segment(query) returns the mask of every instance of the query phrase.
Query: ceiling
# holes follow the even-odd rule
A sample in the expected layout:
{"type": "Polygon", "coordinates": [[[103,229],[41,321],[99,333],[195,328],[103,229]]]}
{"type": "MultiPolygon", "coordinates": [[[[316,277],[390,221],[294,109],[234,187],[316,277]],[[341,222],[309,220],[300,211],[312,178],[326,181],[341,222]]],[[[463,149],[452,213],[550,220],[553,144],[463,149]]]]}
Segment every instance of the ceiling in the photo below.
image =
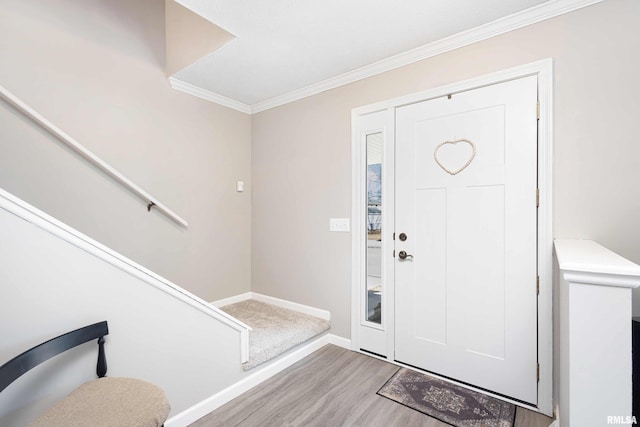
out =
{"type": "Polygon", "coordinates": [[[598,0],[303,0],[176,0],[182,5],[236,36],[221,47],[172,76],[172,86],[246,112],[256,112],[381,72],[476,41],[593,3],[598,0]]]}

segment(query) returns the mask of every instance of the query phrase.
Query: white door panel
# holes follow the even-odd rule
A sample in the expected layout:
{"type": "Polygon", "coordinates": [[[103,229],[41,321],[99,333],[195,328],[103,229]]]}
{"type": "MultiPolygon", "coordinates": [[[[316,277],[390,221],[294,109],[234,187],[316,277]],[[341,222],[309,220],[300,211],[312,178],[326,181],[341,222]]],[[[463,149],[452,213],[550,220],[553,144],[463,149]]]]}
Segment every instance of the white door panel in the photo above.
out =
{"type": "Polygon", "coordinates": [[[404,232],[409,236],[405,242],[396,241],[396,251],[404,250],[414,257],[403,261],[396,258],[396,299],[395,358],[400,361],[530,403],[537,403],[536,284],[537,267],[536,250],[537,125],[536,121],[537,77],[528,77],[453,95],[451,99],[441,98],[398,108],[396,118],[396,233],[404,232]],[[461,139],[467,140],[441,146],[444,141],[455,141],[461,139]],[[470,161],[466,168],[452,176],[458,170],[470,161]]]}

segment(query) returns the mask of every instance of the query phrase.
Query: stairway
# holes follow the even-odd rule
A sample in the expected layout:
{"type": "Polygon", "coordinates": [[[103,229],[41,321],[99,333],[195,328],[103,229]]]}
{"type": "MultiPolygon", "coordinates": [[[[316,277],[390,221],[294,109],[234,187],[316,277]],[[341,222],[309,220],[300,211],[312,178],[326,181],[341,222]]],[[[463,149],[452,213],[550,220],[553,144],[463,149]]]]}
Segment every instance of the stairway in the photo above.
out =
{"type": "Polygon", "coordinates": [[[249,334],[249,360],[242,365],[245,371],[264,363],[311,339],[328,331],[330,327],[330,322],[310,315],[255,300],[251,299],[224,306],[219,308],[252,328],[249,334]]]}

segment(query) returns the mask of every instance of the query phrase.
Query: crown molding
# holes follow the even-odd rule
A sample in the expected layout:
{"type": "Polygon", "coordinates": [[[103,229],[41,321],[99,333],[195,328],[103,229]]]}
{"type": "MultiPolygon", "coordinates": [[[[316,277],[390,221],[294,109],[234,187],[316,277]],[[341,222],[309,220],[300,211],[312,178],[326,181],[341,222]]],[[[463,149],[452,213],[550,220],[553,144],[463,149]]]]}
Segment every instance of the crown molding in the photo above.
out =
{"type": "Polygon", "coordinates": [[[172,88],[177,90],[200,98],[247,114],[252,114],[252,110],[251,106],[222,95],[215,93],[192,84],[178,79],[172,76],[168,79],[172,88]]]}
{"type": "Polygon", "coordinates": [[[398,68],[496,36],[552,18],[604,1],[605,0],[551,0],[547,2],[474,28],[384,59],[348,72],[305,87],[252,105],[248,105],[198,87],[171,77],[170,81],[173,88],[228,107],[250,114],[254,114],[283,105],[398,68]]]}
{"type": "Polygon", "coordinates": [[[600,2],[605,0],[558,0],[542,4],[451,36],[390,57],[360,68],[289,93],[255,104],[251,106],[252,113],[257,113],[332,89],[389,71],[459,48],[545,20],[600,2]]]}

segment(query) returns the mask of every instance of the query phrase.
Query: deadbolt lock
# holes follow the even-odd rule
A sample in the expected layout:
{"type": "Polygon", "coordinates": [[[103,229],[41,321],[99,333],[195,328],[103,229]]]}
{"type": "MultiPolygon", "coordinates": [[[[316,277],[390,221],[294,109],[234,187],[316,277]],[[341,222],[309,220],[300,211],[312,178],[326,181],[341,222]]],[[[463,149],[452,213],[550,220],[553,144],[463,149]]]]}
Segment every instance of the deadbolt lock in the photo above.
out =
{"type": "Polygon", "coordinates": [[[407,237],[408,236],[404,233],[400,233],[399,236],[399,240],[402,241],[406,241],[407,237]]]}

